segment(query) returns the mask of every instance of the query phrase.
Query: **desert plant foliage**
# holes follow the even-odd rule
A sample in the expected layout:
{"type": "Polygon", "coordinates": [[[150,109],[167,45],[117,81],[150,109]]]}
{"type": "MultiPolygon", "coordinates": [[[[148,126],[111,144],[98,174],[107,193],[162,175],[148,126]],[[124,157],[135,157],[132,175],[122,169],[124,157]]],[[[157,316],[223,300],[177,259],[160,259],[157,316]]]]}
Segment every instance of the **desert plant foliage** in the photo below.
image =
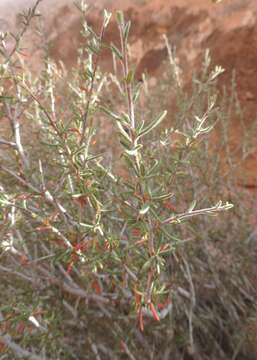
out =
{"type": "MultiPolygon", "coordinates": [[[[1,278],[0,333],[1,359],[22,358],[39,359],[182,359],[185,355],[203,359],[213,355],[220,359],[237,358],[246,340],[239,341],[233,327],[244,328],[256,314],[255,290],[251,279],[252,257],[244,257],[252,243],[252,232],[246,208],[231,205],[241,202],[234,183],[233,170],[236,166],[228,144],[229,112],[236,100],[218,93],[217,80],[224,70],[218,66],[213,67],[208,50],[204,58],[201,74],[193,77],[191,92],[183,89],[183,77],[174,52],[165,38],[169,60],[166,73],[154,88],[149,85],[146,78],[137,82],[128,46],[130,24],[119,11],[116,15],[104,10],[101,29],[92,29],[87,23],[87,5],[82,2],[76,6],[81,13],[83,42],[78,52],[77,65],[69,74],[62,64],[56,64],[45,54],[43,70],[35,77],[27,70],[21,39],[31,23],[36,21],[39,1],[23,17],[23,24],[19,34],[2,33],[0,52],[0,110],[1,122],[0,145],[0,220],[1,278]],[[106,43],[105,36],[110,21],[116,21],[120,44],[106,43]],[[101,71],[102,52],[107,50],[114,60],[113,73],[101,71]],[[9,36],[13,37],[14,48],[9,52],[5,45],[9,36]],[[168,93],[172,96],[173,110],[169,109],[168,93]],[[238,279],[243,264],[249,269],[238,279]],[[220,128],[220,135],[212,138],[215,128],[220,128]]],[[[243,148],[242,157],[252,151],[251,140],[243,148]]]]}

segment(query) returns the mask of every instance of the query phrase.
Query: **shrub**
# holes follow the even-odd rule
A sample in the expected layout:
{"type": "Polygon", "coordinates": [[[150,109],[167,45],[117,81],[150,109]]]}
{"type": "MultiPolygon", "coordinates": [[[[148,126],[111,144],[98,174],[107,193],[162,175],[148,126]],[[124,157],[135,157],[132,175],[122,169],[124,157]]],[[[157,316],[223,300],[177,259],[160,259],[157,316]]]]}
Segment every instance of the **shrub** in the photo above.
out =
{"type": "Polygon", "coordinates": [[[102,27],[98,35],[85,23],[86,6],[82,3],[79,8],[85,20],[82,31],[85,41],[79,52],[77,67],[67,76],[63,68],[46,57],[43,71],[35,79],[26,68],[19,57],[21,38],[35,15],[38,2],[27,14],[23,14],[24,26],[16,37],[14,50],[8,54],[3,43],[10,34],[1,34],[1,120],[5,125],[0,141],[1,204],[1,322],[0,339],[2,352],[9,356],[37,359],[87,359],[156,358],[165,359],[213,355],[225,359],[227,355],[237,356],[241,348],[234,349],[234,326],[243,326],[242,318],[253,316],[254,290],[250,280],[252,259],[243,256],[247,251],[239,241],[231,242],[231,237],[236,236],[240,240],[249,238],[251,232],[240,224],[247,221],[247,214],[238,209],[228,214],[222,213],[232,207],[231,202],[221,203],[220,198],[234,198],[235,188],[229,175],[219,182],[225,165],[214,150],[215,146],[229,146],[220,138],[214,143],[208,135],[218,121],[226,116],[225,110],[216,106],[217,98],[216,79],[224,71],[219,67],[209,70],[210,60],[207,52],[201,78],[195,79],[191,96],[183,90],[177,65],[169,48],[171,72],[163,79],[154,99],[152,90],[147,90],[146,82],[137,84],[129,63],[128,39],[130,23],[125,21],[122,13],[117,12],[117,30],[120,34],[120,46],[105,43],[105,32],[112,15],[104,11],[102,27]],[[172,115],[162,110],[155,116],[162,93],[162,86],[174,95],[176,112],[172,115]],[[102,51],[107,47],[116,59],[116,74],[103,74],[99,67],[102,51]],[[106,137],[107,122],[112,123],[113,146],[110,151],[106,137]],[[238,279],[241,263],[249,268],[249,277],[238,279]],[[227,253],[221,252],[227,247],[227,253]]]}

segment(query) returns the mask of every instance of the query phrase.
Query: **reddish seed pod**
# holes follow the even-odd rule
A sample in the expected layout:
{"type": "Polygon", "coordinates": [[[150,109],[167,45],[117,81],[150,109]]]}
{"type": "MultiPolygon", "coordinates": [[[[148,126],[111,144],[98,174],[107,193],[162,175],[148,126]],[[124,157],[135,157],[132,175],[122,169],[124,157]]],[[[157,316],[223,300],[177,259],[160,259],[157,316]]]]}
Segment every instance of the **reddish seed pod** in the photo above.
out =
{"type": "Polygon", "coordinates": [[[102,293],[102,289],[100,284],[97,280],[93,280],[91,284],[92,289],[94,289],[97,295],[100,295],[102,293]]]}
{"type": "Polygon", "coordinates": [[[156,321],[160,321],[160,319],[158,314],[153,304],[154,303],[150,303],[150,309],[154,318],[156,321]]]}
{"type": "Polygon", "coordinates": [[[138,317],[139,327],[142,333],[144,330],[143,315],[142,311],[142,307],[141,306],[138,313],[138,317]]]}
{"type": "Polygon", "coordinates": [[[73,262],[70,262],[68,265],[67,269],[67,273],[70,274],[72,270],[73,266],[73,262]]]}
{"type": "Polygon", "coordinates": [[[140,294],[135,290],[134,289],[135,297],[135,301],[136,305],[139,305],[140,304],[142,299],[142,295],[140,294]]]}
{"type": "Polygon", "coordinates": [[[123,340],[121,340],[120,343],[121,351],[125,352],[125,347],[126,349],[125,344],[123,340]]]}
{"type": "Polygon", "coordinates": [[[132,230],[132,235],[136,237],[141,235],[141,230],[139,228],[135,228],[133,229],[132,230]]]}
{"type": "Polygon", "coordinates": [[[16,329],[17,334],[23,334],[25,330],[25,326],[26,327],[24,322],[22,321],[21,321],[17,324],[16,329]]]}

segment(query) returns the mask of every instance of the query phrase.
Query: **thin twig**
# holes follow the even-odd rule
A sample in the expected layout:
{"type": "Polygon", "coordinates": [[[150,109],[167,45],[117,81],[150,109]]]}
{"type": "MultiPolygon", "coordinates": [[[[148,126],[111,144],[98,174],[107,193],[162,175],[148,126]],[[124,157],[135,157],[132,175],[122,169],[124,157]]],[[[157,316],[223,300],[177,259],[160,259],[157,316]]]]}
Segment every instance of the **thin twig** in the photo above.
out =
{"type": "Polygon", "coordinates": [[[0,145],[6,145],[17,149],[17,146],[15,142],[11,142],[4,139],[0,139],[0,145]]]}
{"type": "Polygon", "coordinates": [[[121,47],[123,59],[122,60],[124,80],[125,82],[125,86],[127,97],[128,103],[129,115],[131,123],[131,130],[135,130],[136,126],[135,119],[135,113],[132,88],[131,82],[128,83],[127,78],[129,74],[128,50],[126,41],[124,38],[123,30],[125,25],[123,22],[119,27],[120,33],[121,47]]]}
{"type": "MultiPolygon", "coordinates": [[[[96,74],[100,57],[100,48],[99,51],[96,55],[91,81],[89,91],[88,98],[85,111],[83,116],[83,120],[81,134],[80,141],[80,145],[82,145],[84,141],[87,124],[87,120],[89,112],[91,101],[93,95],[93,91],[96,77],[96,74]]],[[[99,38],[99,42],[100,46],[101,46],[104,36],[106,25],[105,27],[105,22],[103,22],[99,38]]]]}
{"type": "Polygon", "coordinates": [[[16,148],[19,154],[24,170],[25,170],[29,167],[29,163],[24,151],[24,149],[21,141],[20,126],[18,115],[18,105],[16,105],[14,113],[12,113],[11,107],[5,101],[5,106],[7,118],[9,119],[13,132],[15,140],[16,148]]]}
{"type": "Polygon", "coordinates": [[[189,218],[200,215],[213,214],[217,212],[219,212],[230,209],[234,205],[227,203],[224,205],[223,205],[220,203],[212,207],[197,210],[189,211],[179,214],[174,215],[166,219],[161,222],[162,224],[166,224],[176,222],[178,222],[187,218],[189,218]]]}
{"type": "Polygon", "coordinates": [[[29,14],[25,17],[26,22],[25,22],[24,26],[19,33],[19,34],[14,37],[15,41],[15,44],[12,50],[6,58],[5,62],[8,63],[17,50],[19,46],[19,44],[22,38],[26,32],[29,26],[31,21],[36,15],[36,11],[38,6],[43,0],[37,0],[35,4],[30,10],[29,14]]]}
{"type": "MultiPolygon", "coordinates": [[[[13,351],[18,358],[27,358],[31,360],[43,360],[43,357],[40,356],[32,353],[23,348],[12,340],[11,336],[8,333],[3,335],[0,328],[0,342],[1,342],[7,346],[7,347],[13,351]]],[[[4,322],[4,318],[1,312],[0,313],[0,322],[4,322]]]]}

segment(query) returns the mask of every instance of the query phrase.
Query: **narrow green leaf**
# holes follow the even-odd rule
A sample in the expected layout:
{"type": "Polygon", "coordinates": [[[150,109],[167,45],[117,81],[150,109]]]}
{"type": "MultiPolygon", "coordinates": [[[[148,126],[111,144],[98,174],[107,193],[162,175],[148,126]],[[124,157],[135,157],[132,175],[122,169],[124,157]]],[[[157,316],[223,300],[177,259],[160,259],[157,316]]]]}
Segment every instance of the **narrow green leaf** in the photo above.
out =
{"type": "Polygon", "coordinates": [[[193,200],[189,207],[188,212],[192,212],[194,209],[196,205],[196,201],[194,200],[193,200]]]}
{"type": "Polygon", "coordinates": [[[164,194],[157,196],[152,197],[152,200],[161,201],[159,200],[163,201],[167,200],[174,196],[174,193],[166,193],[168,194],[164,194]]]}
{"type": "Polygon", "coordinates": [[[128,155],[135,156],[137,155],[139,149],[142,148],[142,144],[139,144],[139,145],[132,149],[126,150],[125,151],[128,155]]]}
{"type": "Polygon", "coordinates": [[[113,119],[117,121],[121,121],[121,120],[120,116],[116,114],[109,109],[105,106],[104,105],[100,105],[99,108],[101,110],[106,114],[113,118],[113,119]]]}
{"type": "Polygon", "coordinates": [[[131,84],[133,82],[134,78],[134,71],[132,70],[130,70],[125,80],[127,84],[131,84]]]}
{"type": "Polygon", "coordinates": [[[142,85],[142,83],[140,82],[138,82],[135,87],[133,95],[133,99],[134,103],[137,102],[138,99],[141,91],[142,85]]]}
{"type": "Polygon", "coordinates": [[[141,269],[141,272],[144,273],[146,272],[151,268],[152,264],[155,259],[156,258],[152,257],[148,260],[147,260],[141,269]]]}
{"type": "Polygon", "coordinates": [[[90,26],[87,26],[86,29],[93,37],[99,41],[100,40],[99,37],[90,26]]]}
{"type": "Polygon", "coordinates": [[[123,126],[119,121],[117,121],[117,125],[122,135],[130,142],[132,142],[132,140],[128,134],[126,130],[123,126]]]}
{"type": "Polygon", "coordinates": [[[141,124],[139,124],[136,130],[137,133],[140,133],[142,130],[145,124],[145,123],[144,119],[141,124]]]}
{"type": "Polygon", "coordinates": [[[0,100],[11,100],[14,98],[11,96],[6,96],[2,95],[1,97],[0,95],[0,100]]]}
{"type": "Polygon", "coordinates": [[[167,111],[162,112],[157,118],[144,128],[142,130],[138,135],[137,139],[138,139],[143,136],[147,134],[159,125],[163,120],[167,114],[167,111]]]}
{"type": "Polygon", "coordinates": [[[112,14],[113,13],[109,12],[105,9],[104,10],[104,27],[106,28],[108,25],[110,21],[112,14]]]}
{"type": "Polygon", "coordinates": [[[87,49],[91,51],[93,54],[97,55],[99,52],[99,48],[92,44],[91,46],[91,44],[87,44],[87,49]]]}
{"type": "Polygon", "coordinates": [[[142,215],[145,215],[148,211],[150,209],[150,205],[147,203],[145,204],[144,204],[142,208],[141,208],[139,212],[141,216],[142,215]]]}
{"type": "Polygon", "coordinates": [[[122,61],[123,57],[119,49],[113,44],[111,44],[110,47],[112,51],[117,57],[120,61],[121,59],[122,61]]]}
{"type": "Polygon", "coordinates": [[[132,22],[128,21],[125,26],[124,29],[123,34],[125,42],[129,41],[128,40],[129,33],[130,29],[131,23],[132,22]]]}
{"type": "Polygon", "coordinates": [[[151,174],[152,176],[159,163],[158,160],[154,160],[154,164],[147,172],[147,177],[151,176],[151,174]]]}
{"type": "Polygon", "coordinates": [[[124,154],[123,155],[126,161],[129,168],[133,169],[137,177],[140,177],[140,174],[139,173],[136,165],[133,161],[131,157],[132,156],[130,156],[124,152],[124,154]]]}
{"type": "Polygon", "coordinates": [[[124,15],[122,11],[117,11],[116,16],[117,21],[119,25],[123,25],[124,23],[124,15]]]}
{"type": "MultiPolygon", "coordinates": [[[[131,141],[128,141],[127,138],[125,138],[121,133],[119,134],[121,138],[120,139],[120,143],[125,149],[126,150],[130,150],[131,148],[131,141]]],[[[124,153],[125,155],[125,152],[124,153]]]]}

